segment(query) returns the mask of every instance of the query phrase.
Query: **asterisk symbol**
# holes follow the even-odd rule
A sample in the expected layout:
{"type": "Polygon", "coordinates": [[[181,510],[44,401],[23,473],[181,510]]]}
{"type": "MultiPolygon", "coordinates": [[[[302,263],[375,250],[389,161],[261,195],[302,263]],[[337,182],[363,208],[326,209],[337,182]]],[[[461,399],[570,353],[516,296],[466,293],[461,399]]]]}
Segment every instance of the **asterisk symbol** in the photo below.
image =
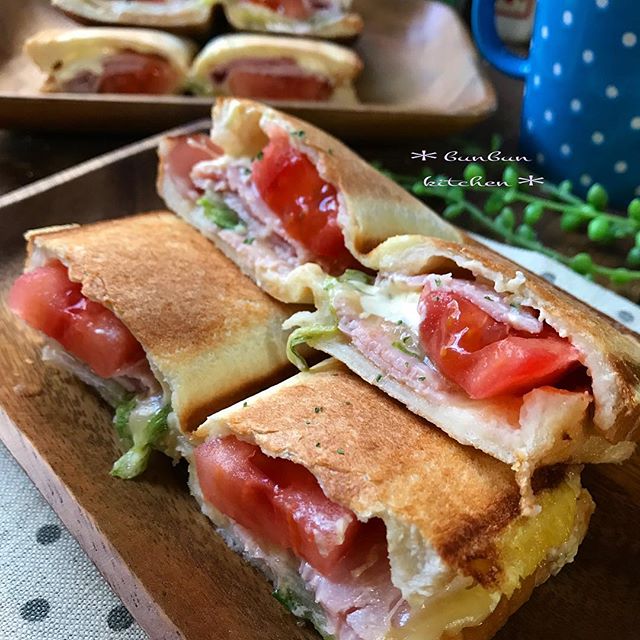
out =
{"type": "Polygon", "coordinates": [[[533,186],[537,184],[544,184],[544,178],[540,177],[535,177],[530,175],[527,177],[518,177],[518,184],[525,184],[529,186],[533,186]]]}
{"type": "Polygon", "coordinates": [[[411,152],[411,159],[418,159],[424,161],[428,159],[437,159],[437,152],[427,152],[425,149],[420,152],[411,152]]]}

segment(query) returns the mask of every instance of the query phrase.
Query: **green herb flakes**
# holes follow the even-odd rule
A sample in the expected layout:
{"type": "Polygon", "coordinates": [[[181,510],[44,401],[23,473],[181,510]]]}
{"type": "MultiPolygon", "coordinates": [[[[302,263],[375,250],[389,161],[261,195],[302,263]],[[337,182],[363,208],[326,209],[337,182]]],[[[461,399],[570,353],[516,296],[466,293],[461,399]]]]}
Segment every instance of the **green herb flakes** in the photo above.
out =
{"type": "Polygon", "coordinates": [[[394,341],[392,344],[393,347],[401,351],[406,354],[411,356],[419,360],[423,360],[420,354],[416,352],[411,349],[402,341],[394,341]]]}

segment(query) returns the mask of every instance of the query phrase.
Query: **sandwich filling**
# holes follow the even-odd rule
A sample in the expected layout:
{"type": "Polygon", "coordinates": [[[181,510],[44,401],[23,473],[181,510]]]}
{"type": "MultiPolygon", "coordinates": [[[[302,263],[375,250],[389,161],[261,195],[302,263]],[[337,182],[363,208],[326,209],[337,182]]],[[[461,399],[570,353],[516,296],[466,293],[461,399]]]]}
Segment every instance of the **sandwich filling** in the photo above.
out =
{"type": "Polygon", "coordinates": [[[330,100],[334,93],[334,86],[330,79],[302,68],[293,57],[282,56],[281,57],[261,58],[256,57],[242,58],[217,66],[209,74],[214,92],[244,98],[279,100],[323,101],[330,100]]]}
{"type": "Polygon", "coordinates": [[[192,220],[205,234],[218,236],[254,267],[258,265],[286,274],[305,262],[317,262],[329,273],[338,274],[357,263],[345,246],[345,240],[337,219],[340,206],[340,194],[334,186],[322,178],[312,160],[293,141],[304,136],[304,132],[287,133],[278,128],[273,130],[262,148],[254,157],[226,155],[204,140],[202,135],[174,138],[165,161],[165,172],[183,198],[192,201],[192,220]]]}
{"type": "Polygon", "coordinates": [[[276,14],[280,17],[293,21],[313,21],[322,20],[328,18],[334,18],[342,12],[342,3],[335,0],[241,0],[241,4],[256,5],[276,14]]]}
{"type": "Polygon", "coordinates": [[[199,0],[126,0],[106,0],[106,3],[118,6],[123,6],[130,10],[131,5],[168,5],[177,9],[179,9],[187,5],[200,4],[199,0]]]}
{"type": "Polygon", "coordinates": [[[57,91],[76,93],[149,94],[158,95],[175,93],[180,87],[181,78],[167,58],[159,54],[143,53],[125,48],[117,51],[101,52],[91,58],[85,57],[75,59],[64,63],[60,61],[53,66],[47,84],[57,91]]]}
{"type": "Polygon", "coordinates": [[[482,429],[485,441],[494,439],[497,453],[500,443],[511,442],[515,452],[519,432],[544,428],[534,422],[541,420],[566,430],[564,439],[569,442],[586,417],[593,399],[590,379],[581,354],[566,338],[562,337],[533,309],[521,306],[513,296],[495,291],[489,284],[448,274],[412,276],[380,274],[375,281],[361,272],[350,271],[338,279],[329,279],[322,294],[325,298],[324,308],[315,314],[298,314],[289,321],[290,326],[301,325],[289,338],[290,357],[300,368],[305,366],[295,353],[296,344],[341,337],[379,372],[374,382],[383,387],[387,381],[399,385],[435,407],[454,407],[459,410],[459,419],[469,434],[467,443],[479,446],[474,434],[482,429]]]}
{"type": "Polygon", "coordinates": [[[169,420],[173,419],[168,398],[152,371],[142,346],[110,309],[82,295],[81,283],[70,280],[67,268],[60,261],[52,260],[20,276],[13,285],[9,295],[9,307],[29,325],[45,334],[51,340],[45,351],[45,357],[62,368],[69,370],[85,382],[95,387],[107,402],[116,408],[114,423],[121,444],[127,452],[114,463],[112,474],[124,478],[132,478],[144,471],[153,448],[169,449],[169,420]]]}
{"type": "Polygon", "coordinates": [[[479,575],[465,575],[445,567],[436,551],[428,563],[433,567],[432,587],[418,594],[394,585],[393,557],[384,520],[378,516],[360,520],[353,511],[328,499],[315,477],[303,466],[289,460],[267,456],[258,446],[229,435],[208,439],[194,450],[192,464],[192,489],[229,544],[266,572],[275,585],[275,595],[296,614],[311,621],[323,636],[343,640],[438,640],[446,633],[454,634],[466,627],[478,626],[491,614],[503,597],[511,597],[522,581],[552,561],[559,567],[572,559],[586,523],[579,522],[588,516],[576,477],[570,473],[555,488],[541,491],[542,512],[535,518],[518,517],[503,528],[496,545],[503,568],[499,579],[482,575],[483,558],[476,558],[479,575]]]}

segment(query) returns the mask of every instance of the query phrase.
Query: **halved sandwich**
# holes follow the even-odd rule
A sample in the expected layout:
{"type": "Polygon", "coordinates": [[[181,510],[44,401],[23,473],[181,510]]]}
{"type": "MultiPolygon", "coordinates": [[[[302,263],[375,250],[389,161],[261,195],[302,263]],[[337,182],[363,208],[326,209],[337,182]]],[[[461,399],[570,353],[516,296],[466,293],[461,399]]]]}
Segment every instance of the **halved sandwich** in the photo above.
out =
{"type": "Polygon", "coordinates": [[[341,278],[325,278],[316,285],[317,313],[298,313],[285,326],[299,328],[290,335],[290,356],[301,366],[305,365],[295,354],[296,345],[306,343],[343,361],[354,371],[460,442],[477,448],[514,467],[527,505],[531,505],[530,478],[537,467],[557,463],[618,462],[630,456],[640,433],[640,344],[635,336],[620,331],[605,318],[543,280],[478,244],[459,245],[417,235],[391,238],[369,254],[367,263],[378,272],[375,279],[355,270],[341,278]]]}
{"type": "Polygon", "coordinates": [[[285,335],[280,326],[289,311],[262,292],[203,237],[171,213],[152,213],[88,225],[45,228],[29,232],[26,271],[14,284],[9,296],[9,307],[28,324],[46,336],[43,359],[71,372],[95,389],[116,409],[114,423],[126,452],[114,465],[113,475],[130,478],[144,470],[153,447],[177,457],[182,436],[201,423],[205,416],[287,375],[289,369],[285,353],[285,335]]]}
{"type": "Polygon", "coordinates": [[[48,76],[41,90],[48,92],[135,94],[176,94],[184,91],[189,67],[195,51],[195,45],[189,41],[166,33],[144,29],[121,29],[97,27],[67,30],[47,30],[37,33],[25,42],[25,52],[48,76]]]}
{"type": "Polygon", "coordinates": [[[214,108],[212,134],[167,138],[161,141],[158,191],[168,206],[213,241],[256,282],[273,297],[286,302],[312,302],[312,294],[307,281],[322,275],[322,269],[335,275],[359,264],[373,248],[389,237],[402,233],[421,233],[459,242],[464,236],[399,186],[376,170],[334,138],[306,123],[256,102],[231,98],[219,98],[214,108]]]}
{"type": "Polygon", "coordinates": [[[209,31],[212,25],[215,0],[51,0],[53,5],[75,18],[83,22],[129,26],[150,27],[185,33],[199,34],[209,31]]]}
{"type": "Polygon", "coordinates": [[[362,31],[363,23],[360,15],[350,12],[352,0],[220,0],[230,24],[236,29],[244,31],[256,31],[310,36],[326,38],[346,39],[355,37],[362,31]]]}
{"type": "Polygon", "coordinates": [[[581,488],[578,469],[559,467],[541,470],[533,481],[541,512],[531,518],[519,515],[519,491],[509,467],[475,450],[460,445],[333,361],[328,361],[209,418],[197,431],[189,458],[191,490],[228,544],[267,575],[276,588],[275,595],[296,615],[310,620],[324,637],[340,640],[405,640],[488,639],[530,595],[533,589],[572,560],[586,531],[593,504],[588,493],[581,488]]]}
{"type": "Polygon", "coordinates": [[[358,102],[352,85],[362,68],[362,63],[358,56],[349,49],[334,44],[296,38],[242,34],[219,37],[210,42],[195,59],[190,74],[190,88],[195,93],[209,95],[230,95],[240,97],[272,100],[311,101],[345,104],[358,102]]]}

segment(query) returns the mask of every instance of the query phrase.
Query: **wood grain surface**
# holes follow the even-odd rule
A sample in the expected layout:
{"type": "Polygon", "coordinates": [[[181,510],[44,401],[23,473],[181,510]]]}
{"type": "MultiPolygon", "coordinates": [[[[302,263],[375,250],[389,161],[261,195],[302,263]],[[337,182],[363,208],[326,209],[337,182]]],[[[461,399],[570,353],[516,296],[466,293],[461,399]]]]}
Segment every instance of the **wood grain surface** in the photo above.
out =
{"type": "MultiPolygon", "coordinates": [[[[310,639],[317,636],[297,623],[271,596],[267,582],[224,546],[186,492],[184,468],[172,468],[160,455],[154,458],[147,473],[135,482],[122,482],[107,475],[117,451],[108,409],[92,392],[74,379],[40,363],[38,339],[10,315],[3,301],[12,280],[20,271],[23,258],[22,232],[31,227],[63,222],[85,222],[158,207],[152,181],[156,158],[151,140],[111,159],[99,161],[2,199],[5,205],[0,210],[0,402],[0,436],[151,638],[198,640],[310,639]]],[[[583,477],[598,506],[590,530],[574,564],[543,585],[497,636],[501,640],[637,640],[640,626],[640,456],[621,466],[590,467],[583,477]]]]}
{"type": "MultiPolygon", "coordinates": [[[[465,27],[454,11],[444,4],[422,0],[402,0],[402,12],[394,0],[356,0],[355,7],[365,17],[365,31],[353,46],[364,60],[365,69],[356,87],[363,104],[343,107],[299,102],[280,102],[279,106],[332,132],[348,137],[396,139],[415,135],[416,131],[444,134],[465,128],[489,116],[496,108],[495,92],[480,69],[475,51],[465,27]]],[[[156,131],[209,115],[212,99],[189,96],[150,96],[43,94],[38,91],[45,77],[21,50],[25,39],[45,27],[77,27],[72,20],[51,8],[47,0],[4,0],[0,22],[0,127],[22,127],[78,131],[156,131]]]]}

